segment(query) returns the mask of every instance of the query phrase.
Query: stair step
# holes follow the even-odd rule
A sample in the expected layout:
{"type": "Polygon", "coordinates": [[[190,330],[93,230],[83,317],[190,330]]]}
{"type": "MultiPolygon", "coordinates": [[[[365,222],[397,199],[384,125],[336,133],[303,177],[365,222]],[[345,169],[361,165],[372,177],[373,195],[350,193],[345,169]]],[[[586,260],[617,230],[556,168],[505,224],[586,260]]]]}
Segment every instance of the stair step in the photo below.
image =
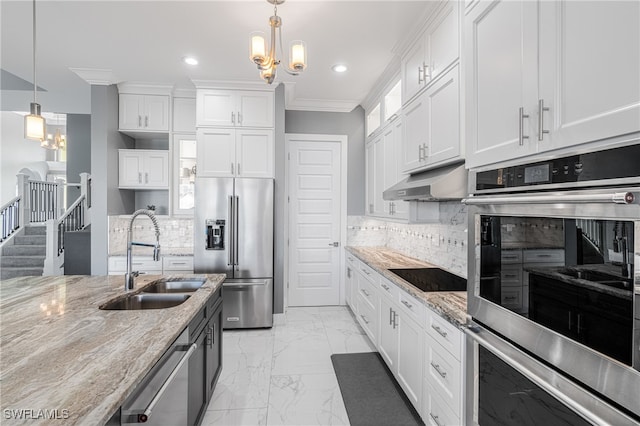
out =
{"type": "Polygon", "coordinates": [[[42,268],[44,265],[44,256],[2,256],[0,259],[0,266],[5,267],[33,267],[42,268]]]}
{"type": "Polygon", "coordinates": [[[0,270],[0,280],[4,280],[17,277],[32,276],[43,276],[43,268],[14,267],[2,267],[0,270]]]}
{"type": "Polygon", "coordinates": [[[46,236],[34,235],[24,235],[22,236],[18,236],[14,237],[14,245],[46,245],[46,236]]]}
{"type": "Polygon", "coordinates": [[[28,226],[24,228],[25,230],[25,235],[29,236],[30,235],[42,235],[42,236],[46,235],[46,226],[28,226]]]}
{"type": "Polygon", "coordinates": [[[8,245],[2,248],[2,256],[46,256],[46,245],[8,245]]]}

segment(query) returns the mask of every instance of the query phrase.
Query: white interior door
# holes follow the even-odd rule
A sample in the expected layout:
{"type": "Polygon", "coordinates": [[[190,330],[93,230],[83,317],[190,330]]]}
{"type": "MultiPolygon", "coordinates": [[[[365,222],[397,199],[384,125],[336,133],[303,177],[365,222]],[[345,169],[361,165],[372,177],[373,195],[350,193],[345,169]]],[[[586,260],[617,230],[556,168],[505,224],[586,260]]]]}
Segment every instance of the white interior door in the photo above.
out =
{"type": "Polygon", "coordinates": [[[341,299],[341,276],[340,271],[343,219],[346,210],[342,187],[346,174],[343,170],[343,148],[346,148],[346,137],[333,137],[313,135],[288,135],[289,149],[289,230],[288,306],[301,306],[338,305],[341,299]]]}

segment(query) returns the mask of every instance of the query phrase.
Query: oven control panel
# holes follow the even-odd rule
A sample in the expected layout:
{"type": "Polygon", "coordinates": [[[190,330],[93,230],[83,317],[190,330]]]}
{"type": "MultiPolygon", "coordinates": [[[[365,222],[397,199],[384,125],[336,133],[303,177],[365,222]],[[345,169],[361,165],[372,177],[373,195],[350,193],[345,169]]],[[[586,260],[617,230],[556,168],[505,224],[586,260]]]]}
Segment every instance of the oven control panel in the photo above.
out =
{"type": "Polygon", "coordinates": [[[550,160],[513,166],[480,172],[476,176],[476,190],[507,189],[525,189],[531,186],[539,185],[558,184],[563,187],[579,182],[589,182],[593,181],[595,185],[601,184],[606,186],[607,180],[637,177],[640,183],[640,144],[629,146],[576,155],[568,156],[550,160]]]}

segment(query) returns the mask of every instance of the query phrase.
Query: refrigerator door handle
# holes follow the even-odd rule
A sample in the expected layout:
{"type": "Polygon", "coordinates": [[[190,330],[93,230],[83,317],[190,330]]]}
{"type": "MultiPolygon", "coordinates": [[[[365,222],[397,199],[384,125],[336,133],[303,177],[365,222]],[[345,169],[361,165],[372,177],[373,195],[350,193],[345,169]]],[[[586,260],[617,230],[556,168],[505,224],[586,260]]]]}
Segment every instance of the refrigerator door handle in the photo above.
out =
{"type": "Polygon", "coordinates": [[[239,264],[238,246],[239,236],[239,196],[236,195],[235,207],[234,228],[234,258],[235,266],[239,264]]]}
{"type": "Polygon", "coordinates": [[[229,235],[228,258],[228,265],[234,265],[234,261],[233,257],[234,251],[233,246],[234,248],[234,226],[233,219],[234,203],[233,196],[229,196],[229,223],[230,229],[229,235]]]}

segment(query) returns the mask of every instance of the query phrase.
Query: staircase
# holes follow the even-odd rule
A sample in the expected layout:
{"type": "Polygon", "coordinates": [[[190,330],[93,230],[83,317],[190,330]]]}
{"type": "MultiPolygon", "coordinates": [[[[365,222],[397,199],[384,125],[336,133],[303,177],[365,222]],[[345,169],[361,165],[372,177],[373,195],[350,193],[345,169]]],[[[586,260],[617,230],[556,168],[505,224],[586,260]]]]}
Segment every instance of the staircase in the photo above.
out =
{"type": "Polygon", "coordinates": [[[22,229],[13,239],[3,246],[1,250],[0,263],[0,280],[23,276],[42,276],[46,254],[46,226],[27,226],[22,229]]]}

